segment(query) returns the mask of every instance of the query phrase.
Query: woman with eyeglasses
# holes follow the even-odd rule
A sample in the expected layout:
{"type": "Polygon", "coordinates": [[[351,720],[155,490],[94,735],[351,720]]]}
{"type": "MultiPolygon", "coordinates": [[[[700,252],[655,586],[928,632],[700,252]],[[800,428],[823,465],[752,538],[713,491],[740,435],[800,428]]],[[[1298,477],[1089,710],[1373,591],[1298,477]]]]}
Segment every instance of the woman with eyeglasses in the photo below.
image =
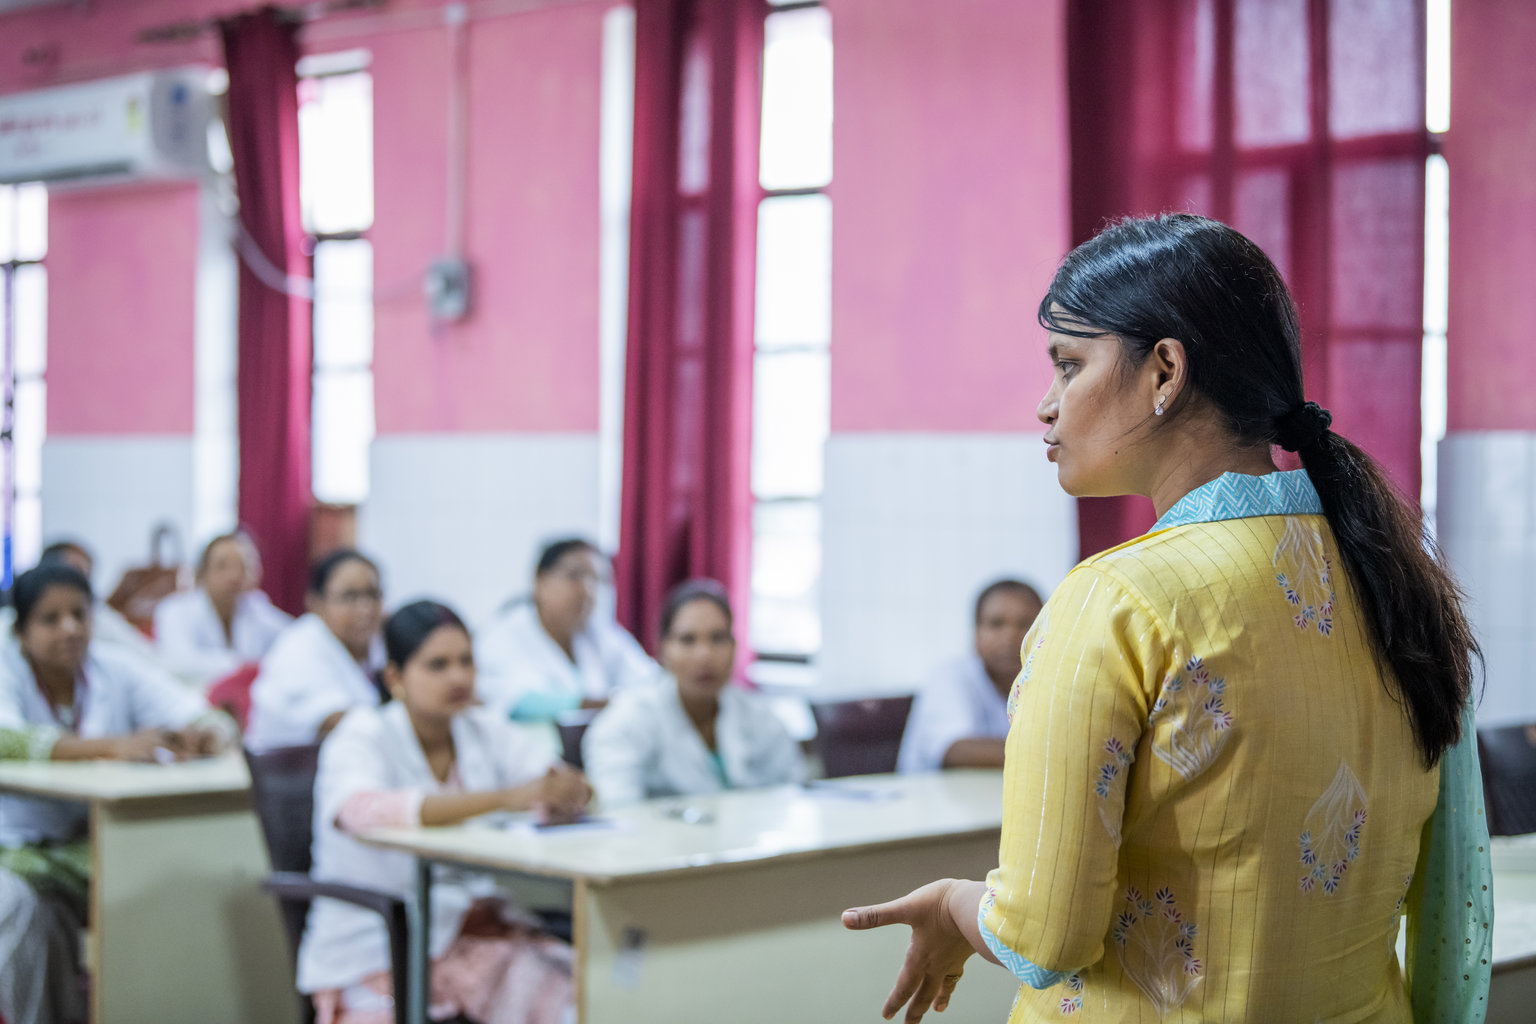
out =
{"type": "Polygon", "coordinates": [[[251,710],[245,742],[256,749],[310,743],[321,741],[351,707],[378,705],[383,693],[376,679],[384,663],[380,630],[383,619],[383,598],[379,570],[370,559],[353,549],[340,549],[326,556],[312,566],[307,598],[308,612],[282,632],[264,659],[251,691],[251,710]]]}
{"type": "Polygon", "coordinates": [[[598,596],[610,576],[607,561],[592,542],[570,537],[545,546],[538,559],[531,598],[517,602],[476,633],[480,697],[489,706],[522,722],[548,722],[571,710],[602,707],[616,688],[655,676],[657,668],[634,638],[599,608],[598,596]]]}

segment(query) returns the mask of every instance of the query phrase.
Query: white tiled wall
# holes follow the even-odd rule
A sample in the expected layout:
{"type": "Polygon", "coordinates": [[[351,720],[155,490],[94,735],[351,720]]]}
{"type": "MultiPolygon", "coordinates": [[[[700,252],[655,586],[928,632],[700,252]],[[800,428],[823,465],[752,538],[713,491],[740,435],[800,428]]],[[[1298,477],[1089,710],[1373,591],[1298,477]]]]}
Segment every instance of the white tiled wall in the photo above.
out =
{"type": "Polygon", "coordinates": [[[1480,725],[1536,721],[1536,602],[1536,433],[1506,432],[1451,433],[1439,445],[1438,538],[1469,597],[1469,609],[1487,661],[1487,684],[1478,713],[1480,725]]]}
{"type": "Polygon", "coordinates": [[[563,535],[595,536],[599,519],[597,434],[385,435],[374,440],[371,457],[371,494],[359,513],[359,547],[381,561],[389,607],[416,597],[431,596],[450,602],[473,624],[483,620],[509,596],[529,591],[537,549],[542,543],[563,535]]]}
{"type": "Polygon", "coordinates": [[[833,435],[827,444],[822,581],[823,639],[818,696],[906,691],[920,682],[936,663],[967,649],[972,637],[974,598],[979,588],[998,576],[1015,575],[1035,584],[1045,595],[1077,561],[1076,503],[1061,491],[1036,435],[861,433],[833,435]]]}
{"type": "Polygon", "coordinates": [[[129,436],[72,436],[45,440],[42,455],[42,532],[44,545],[66,538],[82,542],[93,551],[96,563],[94,585],[105,594],[110,594],[125,569],[148,563],[150,534],[159,521],[169,522],[179,530],[187,558],[195,557],[197,545],[206,538],[194,536],[193,439],[189,436],[129,436]]]}

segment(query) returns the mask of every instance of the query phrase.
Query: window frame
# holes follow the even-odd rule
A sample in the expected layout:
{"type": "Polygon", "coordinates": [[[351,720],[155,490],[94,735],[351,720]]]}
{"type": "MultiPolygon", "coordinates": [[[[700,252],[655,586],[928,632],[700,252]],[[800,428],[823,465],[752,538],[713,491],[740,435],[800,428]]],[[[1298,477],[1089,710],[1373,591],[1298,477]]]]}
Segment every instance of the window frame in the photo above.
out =
{"type": "MultiPolygon", "coordinates": [[[[752,568],[755,576],[758,542],[755,513],[759,507],[798,508],[813,509],[820,518],[816,548],[819,561],[823,551],[825,475],[814,493],[759,495],[755,478],[750,483],[751,496],[752,568]]],[[[748,644],[755,662],[792,669],[809,668],[820,655],[821,643],[818,635],[818,642],[809,650],[778,650],[759,646],[748,637],[748,644]]],[[[754,333],[753,368],[755,378],[760,361],[809,354],[826,354],[830,360],[831,342],[829,322],[826,343],[812,341],[764,346],[754,333]]],[[[831,204],[830,179],[825,183],[812,186],[760,188],[755,214],[760,220],[764,205],[780,199],[821,195],[831,204]]],[[[764,20],[800,11],[828,8],[824,0],[791,0],[781,3],[770,1],[764,20]]],[[[813,587],[811,612],[819,632],[821,618],[820,597],[822,570],[818,566],[816,583],[813,587]]],[[[763,600],[756,587],[754,578],[749,588],[754,611],[748,620],[755,625],[759,620],[759,602],[763,600]]],[[[757,440],[754,433],[750,456],[755,455],[757,440]]],[[[761,298],[754,288],[754,304],[761,298]]]]}
{"type": "MultiPolygon", "coordinates": [[[[19,303],[16,286],[18,271],[26,266],[42,268],[46,283],[47,242],[45,234],[43,252],[36,257],[21,258],[13,253],[11,258],[0,262],[0,342],[5,348],[0,357],[6,369],[4,384],[3,409],[0,413],[0,501],[4,502],[3,516],[9,537],[0,557],[0,585],[8,589],[13,583],[18,549],[24,552],[28,549],[18,543],[18,506],[24,501],[36,502],[40,509],[43,484],[38,480],[35,487],[22,490],[17,484],[18,447],[16,409],[17,397],[25,385],[42,386],[44,426],[43,434],[35,440],[39,450],[46,438],[46,325],[44,329],[44,360],[42,369],[24,373],[18,367],[16,347],[18,341],[16,328],[19,303]]],[[[32,183],[0,184],[0,193],[18,212],[21,190],[32,183]]],[[[33,547],[41,548],[41,520],[39,516],[37,536],[31,538],[33,547]]],[[[44,189],[42,202],[47,203],[47,195],[44,189]]]]}
{"type": "MultiPolygon", "coordinates": [[[[363,491],[354,500],[336,501],[334,495],[322,493],[318,471],[323,461],[320,452],[324,440],[316,430],[321,418],[316,415],[316,402],[325,382],[351,376],[365,376],[370,390],[374,388],[374,353],[370,338],[369,358],[365,361],[352,361],[335,365],[322,365],[318,357],[321,334],[321,302],[325,287],[322,275],[317,273],[320,252],[327,244],[361,242],[368,244],[371,258],[374,249],[371,235],[374,221],[371,217],[368,224],[339,230],[315,231],[306,224],[303,244],[309,278],[313,285],[313,299],[310,305],[311,344],[310,349],[310,374],[311,490],[318,505],[351,510],[365,503],[371,492],[371,473],[366,458],[362,467],[363,491]]],[[[301,71],[298,88],[305,89],[305,83],[362,75],[367,77],[370,84],[369,118],[373,117],[372,94],[372,74],[368,60],[363,55],[356,63],[318,68],[312,71],[301,71]]],[[[369,429],[369,445],[376,436],[376,409],[369,429]]],[[[369,167],[373,170],[373,161],[370,153],[369,167]]],[[[370,320],[369,331],[372,336],[373,326],[370,320]]],[[[369,287],[370,304],[373,289],[369,287]]]]}

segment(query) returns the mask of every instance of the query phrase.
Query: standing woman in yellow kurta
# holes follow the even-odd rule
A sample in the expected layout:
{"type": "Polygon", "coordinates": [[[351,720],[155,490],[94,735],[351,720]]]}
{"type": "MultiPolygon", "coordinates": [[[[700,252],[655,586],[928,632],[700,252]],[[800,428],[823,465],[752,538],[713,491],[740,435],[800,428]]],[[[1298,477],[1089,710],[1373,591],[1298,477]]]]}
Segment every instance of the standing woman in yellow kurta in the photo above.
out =
{"type": "Polygon", "coordinates": [[[1066,257],[1039,309],[1056,375],[1038,410],[1061,486],[1072,496],[1144,494],[1160,516],[1149,534],[1082,562],[1054,593],[1026,640],[1011,697],[1000,864],[985,881],[939,880],[891,903],[845,912],[849,928],[908,923],[914,935],[884,1014],[912,1021],[947,1005],[973,952],[1010,969],[1022,983],[1010,1020],[1480,1022],[1489,978],[1491,891],[1470,707],[1473,641],[1455,584],[1424,538],[1420,519],[1363,451],[1330,430],[1330,414],[1304,399],[1296,311],[1278,271],[1252,242],[1218,222],[1177,213],[1113,226],[1066,257]],[[1406,982],[1393,947],[1404,911],[1411,928],[1406,982]],[[1297,452],[1305,469],[1281,473],[1270,458],[1272,444],[1297,452]]]}

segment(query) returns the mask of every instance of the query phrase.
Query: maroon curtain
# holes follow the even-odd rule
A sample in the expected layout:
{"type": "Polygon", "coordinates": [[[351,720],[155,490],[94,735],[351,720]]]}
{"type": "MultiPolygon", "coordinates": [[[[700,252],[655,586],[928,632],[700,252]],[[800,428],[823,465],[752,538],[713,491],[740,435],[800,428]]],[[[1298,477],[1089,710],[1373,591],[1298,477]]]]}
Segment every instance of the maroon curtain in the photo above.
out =
{"type": "Polygon", "coordinates": [[[220,23],[228,74],[228,126],[244,236],[238,286],[238,364],[239,519],[261,547],[265,571],[264,586],[276,605],[295,614],[302,609],[308,553],[308,519],[311,506],[311,339],[309,303],[261,281],[250,262],[264,259],[281,276],[307,276],[300,211],[295,24],[284,23],[273,8],[264,8],[220,23]]]}
{"type": "MultiPolygon", "coordinates": [[[[1072,157],[1072,216],[1075,241],[1088,239],[1107,219],[1126,214],[1188,209],[1229,222],[1259,243],[1273,258],[1296,296],[1301,314],[1306,395],[1333,410],[1335,428],[1372,452],[1408,497],[1418,499],[1420,476],[1424,173],[1430,140],[1424,123],[1425,15],[1422,0],[1388,4],[1348,0],[1151,0],[1131,5],[1108,0],[1073,0],[1068,9],[1069,90],[1072,157]]],[[[1152,523],[1151,505],[1138,499],[1085,499],[1079,503],[1080,544],[1084,556],[1134,536],[1152,523]]]]}
{"type": "Polygon", "coordinates": [[[763,35],[766,7],[763,0],[637,0],[635,119],[620,545],[615,564],[619,620],[650,645],[666,589],[687,577],[712,576],[730,588],[736,610],[738,636],[745,636],[749,577],[751,496],[749,472],[755,251],[763,35]]]}

